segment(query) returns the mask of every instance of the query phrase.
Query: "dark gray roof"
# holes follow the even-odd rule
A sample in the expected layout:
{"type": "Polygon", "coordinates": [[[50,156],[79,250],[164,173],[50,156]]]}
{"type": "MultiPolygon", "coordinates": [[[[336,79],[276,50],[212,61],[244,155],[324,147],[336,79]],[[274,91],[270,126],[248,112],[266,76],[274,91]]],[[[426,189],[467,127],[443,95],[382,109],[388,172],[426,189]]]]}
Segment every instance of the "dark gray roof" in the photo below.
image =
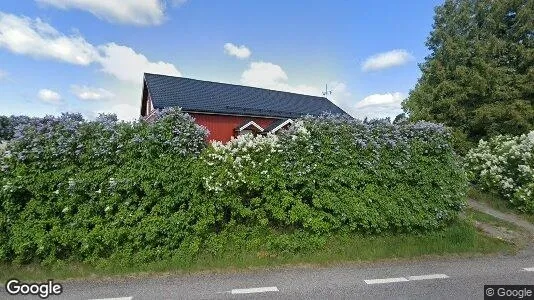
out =
{"type": "Polygon", "coordinates": [[[324,112],[347,115],[344,111],[325,98],[244,86],[198,80],[186,78],[145,73],[144,79],[153,103],[154,108],[159,109],[167,107],[181,107],[184,111],[239,115],[259,116],[285,118],[293,118],[305,115],[318,115],[324,112]]]}

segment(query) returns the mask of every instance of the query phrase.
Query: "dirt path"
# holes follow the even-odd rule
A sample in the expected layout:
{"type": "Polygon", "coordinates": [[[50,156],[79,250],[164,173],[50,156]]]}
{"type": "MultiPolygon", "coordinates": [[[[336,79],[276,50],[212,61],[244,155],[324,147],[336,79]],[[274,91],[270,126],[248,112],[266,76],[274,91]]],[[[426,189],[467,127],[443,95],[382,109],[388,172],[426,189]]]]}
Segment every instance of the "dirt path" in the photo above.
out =
{"type": "Polygon", "coordinates": [[[494,217],[513,224],[524,229],[534,235],[534,225],[525,220],[522,219],[512,214],[504,213],[496,210],[492,208],[485,204],[469,199],[468,204],[471,208],[492,216],[494,217]]]}

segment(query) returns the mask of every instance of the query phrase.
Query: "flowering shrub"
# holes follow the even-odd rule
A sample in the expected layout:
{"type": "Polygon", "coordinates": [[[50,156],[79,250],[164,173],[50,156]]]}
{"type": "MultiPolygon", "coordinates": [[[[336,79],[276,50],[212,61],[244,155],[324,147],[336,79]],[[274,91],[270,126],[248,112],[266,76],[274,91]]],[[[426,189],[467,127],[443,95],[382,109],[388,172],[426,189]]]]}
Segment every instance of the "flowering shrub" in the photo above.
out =
{"type": "Polygon", "coordinates": [[[363,122],[326,115],[318,118],[306,118],[279,136],[241,136],[225,145],[214,143],[202,156],[207,166],[203,180],[206,189],[216,195],[215,207],[218,224],[251,224],[281,228],[296,227],[320,234],[338,230],[346,230],[373,233],[387,231],[433,230],[453,219],[462,207],[466,186],[466,177],[448,142],[448,134],[442,126],[429,123],[396,126],[385,122],[363,122]]]}
{"type": "Polygon", "coordinates": [[[93,121],[84,121],[80,115],[66,114],[59,117],[45,117],[36,122],[17,127],[13,137],[0,158],[2,170],[0,197],[0,261],[50,261],[69,258],[92,261],[118,255],[139,260],[149,260],[168,255],[175,250],[195,246],[198,238],[192,233],[198,209],[188,209],[194,203],[192,173],[196,157],[205,147],[206,131],[194,123],[189,115],[184,114],[177,110],[164,110],[154,123],[136,122],[130,123],[120,122],[113,116],[103,115],[93,121]]]}
{"type": "Polygon", "coordinates": [[[224,145],[218,142],[213,143],[207,150],[202,157],[204,168],[204,185],[208,193],[214,194],[213,201],[215,212],[215,227],[219,229],[229,225],[244,224],[263,226],[273,225],[279,227],[287,225],[288,210],[296,200],[286,186],[288,178],[284,173],[283,162],[286,157],[281,153],[286,149],[284,145],[288,137],[291,142],[295,142],[307,136],[307,132],[300,121],[294,127],[294,132],[286,137],[281,141],[277,135],[269,134],[265,136],[242,135],[224,145]]]}
{"type": "Polygon", "coordinates": [[[34,122],[38,122],[39,118],[33,118],[26,116],[0,116],[0,142],[9,140],[13,138],[15,132],[15,128],[20,125],[26,124],[34,122]]]}
{"type": "Polygon", "coordinates": [[[470,179],[484,188],[488,190],[496,192],[509,201],[511,205],[524,212],[534,213],[534,130],[532,132],[518,136],[499,135],[487,141],[481,140],[476,148],[470,150],[466,157],[466,166],[470,179]]]}
{"type": "Polygon", "coordinates": [[[204,160],[209,167],[216,165],[220,168],[220,172],[214,172],[210,175],[204,178],[208,191],[212,191],[216,193],[224,191],[223,189],[233,188],[240,185],[246,185],[250,188],[254,184],[258,185],[262,183],[264,177],[269,178],[269,170],[272,165],[269,161],[273,159],[273,154],[282,151],[276,135],[270,134],[266,136],[259,136],[255,137],[251,134],[246,134],[230,141],[226,144],[218,142],[213,143],[211,149],[206,152],[204,160]]]}
{"type": "Polygon", "coordinates": [[[195,124],[190,116],[172,108],[160,112],[157,116],[158,120],[152,124],[144,122],[118,122],[115,115],[101,115],[94,121],[86,122],[80,114],[63,114],[59,117],[48,116],[25,123],[15,128],[14,135],[4,156],[2,168],[7,168],[9,164],[13,166],[22,165],[42,169],[55,169],[67,166],[88,164],[101,166],[119,165],[124,161],[136,158],[153,157],[166,152],[183,155],[190,153],[199,154],[205,146],[204,138],[207,133],[205,129],[195,124]]]}
{"type": "Polygon", "coordinates": [[[217,143],[206,145],[206,130],[195,124],[190,116],[174,109],[159,112],[154,122],[118,122],[115,116],[103,115],[90,122],[75,114],[41,118],[16,126],[0,157],[2,172],[0,195],[0,261],[52,263],[57,260],[76,260],[97,263],[114,258],[134,263],[170,258],[186,261],[194,257],[202,246],[215,252],[226,237],[251,237],[247,232],[296,232],[299,239],[269,241],[272,247],[288,247],[297,251],[323,242],[326,234],[337,231],[372,233],[434,230],[448,223],[462,207],[466,183],[465,176],[449,144],[448,133],[442,126],[429,123],[394,125],[379,121],[365,123],[333,116],[309,117],[298,121],[288,130],[278,135],[255,136],[243,135],[225,144],[217,143]]]}

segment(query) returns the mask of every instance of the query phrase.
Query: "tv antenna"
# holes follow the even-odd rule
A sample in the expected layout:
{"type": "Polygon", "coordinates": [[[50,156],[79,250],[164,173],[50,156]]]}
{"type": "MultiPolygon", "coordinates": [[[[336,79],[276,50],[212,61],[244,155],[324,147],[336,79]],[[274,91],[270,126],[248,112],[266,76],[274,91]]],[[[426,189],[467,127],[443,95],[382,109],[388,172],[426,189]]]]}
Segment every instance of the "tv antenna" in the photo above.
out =
{"type": "Polygon", "coordinates": [[[326,83],[325,91],[321,94],[323,94],[323,96],[327,97],[327,96],[332,94],[332,90],[328,90],[328,86],[326,83]]]}

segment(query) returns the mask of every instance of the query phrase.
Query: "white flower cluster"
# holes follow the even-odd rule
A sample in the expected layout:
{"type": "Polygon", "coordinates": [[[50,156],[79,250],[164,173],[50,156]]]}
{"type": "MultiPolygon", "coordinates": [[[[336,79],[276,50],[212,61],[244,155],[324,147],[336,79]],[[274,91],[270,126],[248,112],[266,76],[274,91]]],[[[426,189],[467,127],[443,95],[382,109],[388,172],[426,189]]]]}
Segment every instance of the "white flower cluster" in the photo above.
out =
{"type": "Polygon", "coordinates": [[[251,134],[245,134],[231,140],[225,144],[218,142],[213,142],[210,150],[204,159],[208,166],[220,165],[226,166],[222,168],[214,168],[214,173],[204,178],[205,184],[209,191],[220,192],[223,188],[230,187],[241,184],[247,184],[255,176],[269,177],[269,163],[273,154],[283,151],[278,136],[271,134],[254,136],[251,134]],[[221,170],[224,174],[220,174],[221,170]]]}
{"type": "Polygon", "coordinates": [[[8,181],[3,185],[2,190],[4,192],[8,192],[12,193],[14,190],[14,186],[8,181]]]}
{"type": "Polygon", "coordinates": [[[291,128],[292,130],[292,139],[294,140],[300,137],[302,137],[306,138],[310,136],[310,134],[309,132],[304,125],[304,122],[301,120],[299,120],[295,122],[291,128]]]}
{"type": "Polygon", "coordinates": [[[515,137],[502,135],[495,137],[488,141],[481,140],[476,148],[472,149],[466,156],[466,166],[470,176],[485,188],[497,191],[513,203],[519,206],[528,208],[530,204],[534,209],[534,130],[532,132],[515,137]]]}

